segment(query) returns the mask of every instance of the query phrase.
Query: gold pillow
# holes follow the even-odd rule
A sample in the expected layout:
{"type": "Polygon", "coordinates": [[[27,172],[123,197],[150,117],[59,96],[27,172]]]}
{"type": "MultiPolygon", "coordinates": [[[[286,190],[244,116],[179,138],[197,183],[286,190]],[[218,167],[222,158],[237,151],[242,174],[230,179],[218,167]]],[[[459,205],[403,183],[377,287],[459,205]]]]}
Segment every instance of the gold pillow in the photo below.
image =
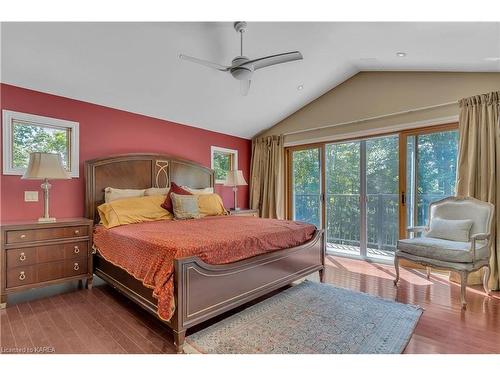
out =
{"type": "Polygon", "coordinates": [[[222,199],[218,194],[215,193],[211,194],[203,194],[197,195],[198,201],[199,212],[200,216],[213,216],[226,215],[227,212],[223,204],[222,199]]]}
{"type": "Polygon", "coordinates": [[[98,206],[98,211],[101,219],[101,223],[107,228],[110,228],[122,225],[149,221],[166,220],[170,220],[173,218],[171,213],[161,207],[162,204],[165,198],[163,195],[156,195],[152,196],[146,196],[122,199],[117,200],[98,206]]]}

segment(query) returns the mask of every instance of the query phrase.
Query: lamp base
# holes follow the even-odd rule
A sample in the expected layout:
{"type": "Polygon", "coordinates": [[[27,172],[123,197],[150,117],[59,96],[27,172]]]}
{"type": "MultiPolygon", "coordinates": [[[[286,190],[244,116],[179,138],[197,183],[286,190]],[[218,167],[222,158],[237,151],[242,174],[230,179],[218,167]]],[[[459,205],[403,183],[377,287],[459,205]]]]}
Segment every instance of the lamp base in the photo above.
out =
{"type": "Polygon", "coordinates": [[[38,219],[38,222],[41,223],[51,223],[56,222],[56,218],[52,217],[44,218],[46,217],[42,217],[38,219]]]}

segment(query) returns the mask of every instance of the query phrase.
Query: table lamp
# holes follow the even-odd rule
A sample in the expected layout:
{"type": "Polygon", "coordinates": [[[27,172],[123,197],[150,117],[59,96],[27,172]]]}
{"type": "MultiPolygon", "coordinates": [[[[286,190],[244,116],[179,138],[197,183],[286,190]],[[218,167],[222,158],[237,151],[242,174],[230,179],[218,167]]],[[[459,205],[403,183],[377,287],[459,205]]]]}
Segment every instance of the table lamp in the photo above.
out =
{"type": "Polygon", "coordinates": [[[233,188],[234,196],[234,210],[239,210],[237,203],[237,190],[238,190],[237,186],[240,186],[247,185],[247,183],[243,176],[243,172],[240,170],[231,170],[233,171],[229,171],[225,181],[224,186],[230,186],[233,188]]]}
{"type": "Polygon", "coordinates": [[[44,216],[38,219],[39,222],[44,222],[48,223],[57,221],[49,216],[49,191],[51,184],[47,181],[50,179],[70,179],[70,177],[64,168],[60,154],[39,152],[34,152],[30,154],[29,163],[25,173],[22,177],[22,179],[44,180],[45,181],[40,185],[44,192],[44,216]]]}

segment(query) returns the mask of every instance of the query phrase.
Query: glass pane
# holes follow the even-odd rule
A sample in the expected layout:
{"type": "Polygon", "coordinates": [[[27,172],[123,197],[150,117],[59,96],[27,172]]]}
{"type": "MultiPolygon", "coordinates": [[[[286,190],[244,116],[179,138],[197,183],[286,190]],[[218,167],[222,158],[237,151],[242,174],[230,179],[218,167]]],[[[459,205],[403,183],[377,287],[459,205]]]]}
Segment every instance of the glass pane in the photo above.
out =
{"type": "Polygon", "coordinates": [[[328,248],[332,251],[359,254],[360,238],[360,209],[359,205],[360,191],[360,142],[348,142],[350,143],[332,144],[326,145],[326,228],[328,248]]]}
{"type": "Polygon", "coordinates": [[[421,135],[417,135],[416,145],[417,149],[416,204],[416,225],[426,225],[428,222],[428,211],[430,203],[455,194],[456,182],[456,175],[458,148],[458,131],[454,130],[421,135]]]}
{"type": "Polygon", "coordinates": [[[395,249],[399,231],[399,164],[398,160],[399,156],[399,143],[398,136],[371,139],[366,141],[366,174],[367,214],[367,256],[392,256],[392,253],[395,249]]]}
{"type": "Polygon", "coordinates": [[[414,213],[415,201],[414,186],[416,171],[416,157],[415,146],[416,136],[408,136],[407,139],[406,172],[406,215],[407,227],[411,227],[415,226],[414,213]]]}
{"type": "Polygon", "coordinates": [[[320,156],[320,149],[315,148],[311,149],[306,149],[292,152],[292,178],[293,220],[308,222],[315,225],[319,229],[321,225],[321,207],[320,203],[321,193],[321,179],[320,156]]]}
{"type": "Polygon", "coordinates": [[[226,180],[227,174],[231,169],[232,154],[218,151],[214,151],[213,157],[214,165],[215,179],[219,181],[226,180]]]}
{"type": "Polygon", "coordinates": [[[27,167],[29,159],[30,152],[50,152],[60,154],[64,165],[67,170],[70,170],[69,159],[69,148],[70,130],[68,129],[51,127],[25,122],[13,121],[12,126],[12,136],[13,140],[12,149],[12,167],[16,169],[23,169],[27,167]]]}

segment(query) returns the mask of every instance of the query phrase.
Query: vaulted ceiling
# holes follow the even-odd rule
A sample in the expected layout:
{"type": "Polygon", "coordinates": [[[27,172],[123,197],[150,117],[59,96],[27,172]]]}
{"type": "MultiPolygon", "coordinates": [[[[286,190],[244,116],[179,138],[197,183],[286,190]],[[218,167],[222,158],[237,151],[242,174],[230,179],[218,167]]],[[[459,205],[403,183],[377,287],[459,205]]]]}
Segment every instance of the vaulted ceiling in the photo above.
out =
{"type": "Polygon", "coordinates": [[[238,82],[227,73],[209,69],[179,59],[178,54],[182,53],[227,65],[239,52],[239,37],[231,23],[3,23],[1,31],[1,82],[107,106],[220,132],[248,138],[273,125],[358,72],[364,70],[475,71],[500,71],[500,23],[367,23],[249,22],[244,44],[244,55],[253,58],[282,52],[300,50],[304,60],[262,69],[255,72],[249,96],[240,96],[238,82]],[[397,52],[404,52],[406,56],[398,57],[397,52]]]}

